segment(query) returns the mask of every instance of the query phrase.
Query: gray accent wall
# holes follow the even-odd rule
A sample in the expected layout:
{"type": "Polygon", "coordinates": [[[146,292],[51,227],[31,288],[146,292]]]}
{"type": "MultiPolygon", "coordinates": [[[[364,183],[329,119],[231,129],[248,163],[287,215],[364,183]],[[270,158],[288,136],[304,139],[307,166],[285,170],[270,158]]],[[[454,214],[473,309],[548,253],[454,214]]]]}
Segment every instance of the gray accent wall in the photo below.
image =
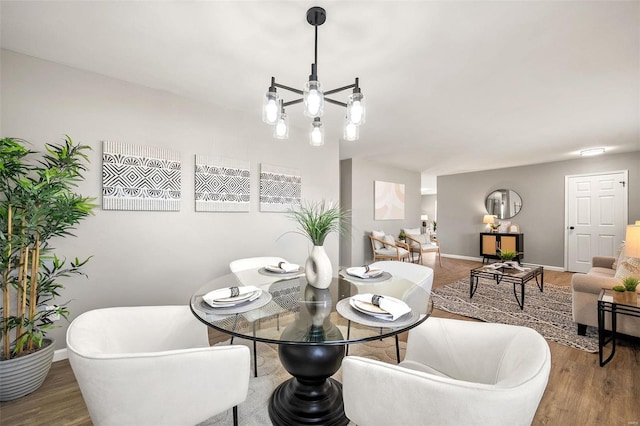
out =
{"type": "MultiPolygon", "coordinates": [[[[219,106],[197,102],[166,92],[155,90],[8,51],[2,49],[1,54],[1,137],[20,137],[32,142],[34,149],[40,150],[45,143],[60,142],[66,133],[76,141],[91,146],[89,172],[77,191],[101,202],[102,140],[166,148],[180,152],[182,164],[182,203],[180,212],[107,211],[97,207],[94,215],[80,224],[75,233],[78,237],[58,240],[52,243],[59,255],[68,258],[94,256],[85,269],[88,278],[73,277],[65,280],[66,289],[61,292],[60,303],[68,301],[72,319],[88,310],[109,306],[188,304],[190,296],[207,281],[229,272],[228,265],[232,259],[259,256],[279,256],[303,265],[312,246],[303,236],[291,232],[296,226],[284,213],[264,213],[259,211],[259,172],[261,163],[296,168],[302,175],[302,199],[339,201],[339,141],[327,141],[323,147],[310,147],[305,130],[292,129],[289,141],[274,140],[271,135],[272,129],[261,122],[260,93],[256,93],[256,105],[248,105],[244,111],[231,111],[219,106]],[[195,212],[194,189],[194,154],[249,160],[251,171],[251,196],[250,213],[195,212]]],[[[330,235],[325,245],[336,274],[338,267],[338,235],[330,235]]],[[[58,323],[61,327],[50,333],[59,349],[65,346],[66,320],[58,323]]],[[[341,126],[341,122],[325,124],[341,126]]]]}
{"type": "Polygon", "coordinates": [[[640,220],[640,151],[628,153],[604,155],[573,160],[438,177],[438,236],[443,254],[479,258],[479,233],[486,229],[481,220],[486,212],[484,201],[487,195],[494,190],[503,188],[515,190],[522,198],[523,208],[511,221],[519,225],[524,237],[524,261],[549,266],[564,268],[565,207],[565,176],[572,175],[628,170],[629,181],[626,186],[628,193],[628,223],[640,220]]]}
{"type": "Polygon", "coordinates": [[[343,238],[349,241],[341,241],[341,265],[346,266],[369,264],[372,260],[372,254],[369,234],[374,230],[382,231],[397,238],[401,228],[416,228],[421,226],[420,217],[420,205],[421,201],[420,186],[420,173],[392,167],[360,159],[348,159],[340,161],[341,179],[341,201],[343,206],[351,209],[352,213],[351,232],[343,238]],[[401,220],[375,220],[374,211],[374,181],[381,181],[405,184],[405,218],[401,220]]]}

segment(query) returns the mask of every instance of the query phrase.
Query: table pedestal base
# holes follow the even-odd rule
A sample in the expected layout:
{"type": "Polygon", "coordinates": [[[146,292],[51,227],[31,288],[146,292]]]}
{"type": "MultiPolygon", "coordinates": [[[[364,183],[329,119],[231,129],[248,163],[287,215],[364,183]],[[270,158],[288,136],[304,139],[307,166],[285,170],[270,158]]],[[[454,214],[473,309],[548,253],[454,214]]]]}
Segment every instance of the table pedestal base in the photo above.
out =
{"type": "Polygon", "coordinates": [[[271,396],[269,407],[269,416],[274,425],[347,425],[349,421],[344,414],[344,409],[341,384],[332,378],[326,379],[323,384],[311,383],[306,383],[296,378],[292,378],[278,386],[271,396]]]}
{"type": "Polygon", "coordinates": [[[281,384],[273,393],[270,399],[268,409],[270,418],[274,425],[347,425],[349,420],[345,417],[341,384],[330,377],[340,368],[345,352],[345,346],[317,345],[310,346],[296,345],[279,345],[279,351],[280,359],[286,370],[294,377],[281,384]]]}

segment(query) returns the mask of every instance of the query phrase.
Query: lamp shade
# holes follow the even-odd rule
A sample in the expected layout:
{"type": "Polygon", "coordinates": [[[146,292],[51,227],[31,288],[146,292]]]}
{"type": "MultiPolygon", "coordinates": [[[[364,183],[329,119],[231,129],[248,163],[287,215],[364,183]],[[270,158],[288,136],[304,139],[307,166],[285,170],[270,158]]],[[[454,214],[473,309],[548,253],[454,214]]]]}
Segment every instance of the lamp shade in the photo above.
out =
{"type": "Polygon", "coordinates": [[[365,109],[364,98],[363,93],[357,92],[349,96],[347,104],[347,117],[350,122],[357,126],[365,123],[365,109]]]}
{"type": "Polygon", "coordinates": [[[483,224],[491,224],[495,223],[495,216],[493,215],[484,215],[483,220],[483,224]]]}
{"type": "Polygon", "coordinates": [[[426,221],[429,220],[428,215],[424,214],[426,215],[421,215],[421,217],[420,217],[422,221],[426,221]]]}
{"type": "Polygon", "coordinates": [[[303,96],[305,107],[305,115],[312,117],[319,117],[323,115],[324,102],[324,98],[323,93],[320,82],[316,81],[309,81],[305,86],[303,96]]]}
{"type": "Polygon", "coordinates": [[[625,253],[627,257],[640,258],[640,225],[628,225],[626,229],[625,253]]]}
{"type": "Polygon", "coordinates": [[[268,92],[265,95],[263,99],[263,122],[272,125],[276,124],[279,115],[280,107],[279,102],[279,98],[273,87],[270,87],[268,92]]]}
{"type": "Polygon", "coordinates": [[[343,136],[344,140],[349,141],[354,141],[358,139],[359,139],[359,127],[357,126],[346,118],[345,117],[345,122],[343,136]]]}
{"type": "Polygon", "coordinates": [[[312,123],[310,137],[310,144],[313,146],[320,146],[324,144],[324,129],[322,123],[317,116],[312,123]]]}

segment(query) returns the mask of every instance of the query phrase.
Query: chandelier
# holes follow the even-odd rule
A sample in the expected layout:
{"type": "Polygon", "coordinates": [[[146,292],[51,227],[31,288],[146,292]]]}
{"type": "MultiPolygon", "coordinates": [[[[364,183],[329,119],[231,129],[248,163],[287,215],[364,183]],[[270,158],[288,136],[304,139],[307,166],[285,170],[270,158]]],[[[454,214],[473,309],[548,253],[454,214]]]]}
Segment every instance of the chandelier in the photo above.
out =
{"type": "Polygon", "coordinates": [[[326,21],[326,11],[320,7],[312,7],[307,12],[307,22],[315,28],[314,63],[311,64],[311,74],[303,90],[298,89],[276,83],[275,77],[271,77],[271,83],[263,101],[263,121],[274,127],[273,132],[274,137],[280,139],[288,138],[289,128],[288,117],[285,111],[285,107],[303,102],[305,115],[313,118],[310,131],[310,144],[314,146],[320,146],[324,144],[324,128],[320,118],[323,114],[325,101],[346,108],[346,114],[344,122],[343,136],[344,140],[353,141],[359,139],[359,126],[365,122],[365,102],[359,86],[359,80],[356,76],[354,83],[340,88],[324,91],[318,77],[317,68],[318,27],[326,21]],[[345,103],[326,97],[349,89],[354,89],[345,103]],[[276,88],[282,89],[303,96],[286,102],[277,93],[276,88]]]}

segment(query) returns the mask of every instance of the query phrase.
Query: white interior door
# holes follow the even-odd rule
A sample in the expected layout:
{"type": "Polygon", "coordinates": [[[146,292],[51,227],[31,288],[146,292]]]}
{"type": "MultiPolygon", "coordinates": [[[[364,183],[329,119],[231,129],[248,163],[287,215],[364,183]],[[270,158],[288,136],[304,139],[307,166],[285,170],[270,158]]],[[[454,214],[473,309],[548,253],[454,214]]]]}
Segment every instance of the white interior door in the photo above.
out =
{"type": "Polygon", "coordinates": [[[628,217],[627,200],[628,196],[627,183],[627,171],[597,174],[569,176],[565,177],[565,217],[566,230],[565,243],[565,269],[574,272],[587,272],[591,266],[592,256],[613,256],[618,245],[623,241],[628,217]]]}

